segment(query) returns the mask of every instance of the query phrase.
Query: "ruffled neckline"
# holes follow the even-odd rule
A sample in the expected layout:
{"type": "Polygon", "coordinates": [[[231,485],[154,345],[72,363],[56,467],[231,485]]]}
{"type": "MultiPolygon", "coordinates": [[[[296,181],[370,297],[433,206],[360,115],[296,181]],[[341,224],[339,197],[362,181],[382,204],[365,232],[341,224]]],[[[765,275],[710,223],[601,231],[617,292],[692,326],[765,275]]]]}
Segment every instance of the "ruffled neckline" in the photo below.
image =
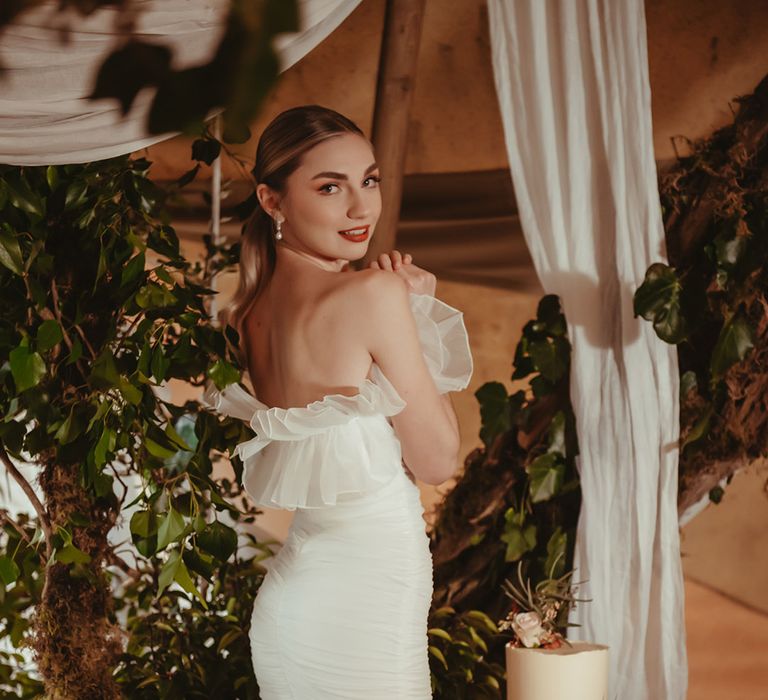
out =
{"type": "MultiPolygon", "coordinates": [[[[292,440],[322,433],[329,427],[346,423],[359,416],[383,415],[389,417],[405,409],[406,403],[374,360],[368,375],[358,386],[355,394],[330,393],[306,405],[285,408],[277,406],[270,407],[239,383],[233,384],[220,391],[209,385],[204,393],[204,401],[217,411],[248,422],[258,437],[241,445],[237,449],[242,453],[258,451],[271,440],[292,440]]],[[[410,293],[410,299],[425,360],[440,393],[466,388],[472,373],[472,360],[462,312],[429,295],[410,293]]]]}
{"type": "Polygon", "coordinates": [[[205,401],[219,411],[248,422],[258,437],[258,441],[283,440],[295,439],[298,435],[307,436],[324,432],[328,427],[345,423],[357,416],[368,416],[378,414],[390,416],[400,412],[407,404],[374,361],[370,371],[370,378],[366,378],[358,385],[356,394],[330,393],[304,406],[287,407],[269,407],[240,384],[232,384],[220,392],[214,389],[206,391],[205,401]]]}

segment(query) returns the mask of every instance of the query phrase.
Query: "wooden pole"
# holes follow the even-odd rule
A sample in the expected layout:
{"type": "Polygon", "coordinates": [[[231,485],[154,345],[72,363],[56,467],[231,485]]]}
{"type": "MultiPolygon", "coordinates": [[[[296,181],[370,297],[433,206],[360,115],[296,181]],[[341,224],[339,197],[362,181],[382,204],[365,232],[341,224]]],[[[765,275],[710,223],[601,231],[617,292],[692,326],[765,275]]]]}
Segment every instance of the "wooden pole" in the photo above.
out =
{"type": "Polygon", "coordinates": [[[365,258],[357,263],[358,268],[365,267],[381,253],[390,251],[395,245],[401,202],[410,110],[415,82],[418,56],[426,0],[387,0],[383,30],[372,132],[372,139],[382,178],[382,212],[365,258]]]}

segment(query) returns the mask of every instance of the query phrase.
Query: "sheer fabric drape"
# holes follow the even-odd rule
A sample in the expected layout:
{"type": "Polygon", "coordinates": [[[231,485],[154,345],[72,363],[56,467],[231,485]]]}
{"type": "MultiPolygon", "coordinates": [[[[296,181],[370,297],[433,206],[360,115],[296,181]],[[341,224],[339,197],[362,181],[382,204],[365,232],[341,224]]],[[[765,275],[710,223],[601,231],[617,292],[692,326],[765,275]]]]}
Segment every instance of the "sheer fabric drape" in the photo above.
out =
{"type": "Polygon", "coordinates": [[[573,347],[571,389],[581,453],[579,460],[583,497],[576,547],[576,580],[589,579],[580,592],[594,601],[577,607],[573,620],[581,625],[572,636],[610,645],[611,698],[626,700],[683,700],[687,683],[682,584],[677,512],[678,369],[675,349],[659,340],[648,323],[633,317],[633,295],[650,263],[666,259],[653,149],[644,8],[642,0],[489,0],[492,61],[507,150],[523,230],[543,288],[561,297],[573,347]]]}
{"type": "MultiPolygon", "coordinates": [[[[33,10],[24,13],[0,34],[0,61],[6,70],[0,76],[0,162],[17,165],[41,165],[88,162],[133,152],[176,134],[148,135],[145,129],[146,117],[154,92],[153,87],[141,90],[127,116],[123,116],[115,100],[88,100],[99,66],[121,41],[114,8],[102,9],[85,18],[73,12],[62,14],[57,11],[58,0],[49,0],[33,10]],[[61,25],[70,26],[67,44],[60,42],[61,25]]],[[[173,52],[172,67],[180,69],[208,62],[220,41],[230,0],[133,0],[132,4],[138,11],[137,28],[142,40],[170,46],[173,52]]],[[[299,0],[300,32],[279,35],[274,42],[282,70],[286,70],[322,41],[351,13],[361,0],[299,0]]]]}

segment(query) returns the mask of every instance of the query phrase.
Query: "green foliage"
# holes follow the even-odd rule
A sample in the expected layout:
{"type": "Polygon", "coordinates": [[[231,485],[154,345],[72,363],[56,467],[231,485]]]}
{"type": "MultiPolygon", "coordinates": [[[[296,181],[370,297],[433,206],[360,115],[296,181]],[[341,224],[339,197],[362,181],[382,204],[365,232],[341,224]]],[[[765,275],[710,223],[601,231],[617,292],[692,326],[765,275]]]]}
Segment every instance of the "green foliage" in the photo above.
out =
{"type": "Polygon", "coordinates": [[[686,318],[681,309],[681,298],[682,286],[674,269],[661,263],[655,263],[648,269],[643,283],[636,292],[634,298],[634,311],[636,316],[640,315],[646,320],[651,321],[658,336],[666,342],[675,344],[683,341],[688,334],[686,318]]]}
{"type": "Polygon", "coordinates": [[[681,158],[661,176],[659,186],[670,265],[652,264],[634,297],[636,314],[652,322],[657,335],[666,342],[677,344],[681,378],[681,448],[679,498],[682,509],[694,503],[738,467],[768,453],[768,414],[764,400],[768,385],[768,196],[765,184],[768,173],[768,139],[765,128],[768,117],[768,79],[763,79],[752,95],[736,98],[739,108],[732,123],[691,146],[691,154],[681,158]]]}
{"type": "Polygon", "coordinates": [[[505,673],[504,664],[488,660],[489,652],[497,650],[504,642],[495,623],[484,612],[477,610],[458,612],[449,605],[435,610],[430,615],[428,635],[433,697],[445,700],[478,700],[486,698],[501,699],[505,673]]]}
{"type": "MultiPolygon", "coordinates": [[[[575,462],[578,451],[573,411],[569,399],[570,345],[567,338],[567,326],[556,296],[549,295],[540,300],[536,318],[526,324],[515,352],[513,380],[527,379],[530,388],[509,393],[501,382],[487,382],[475,394],[480,404],[482,446],[467,458],[464,473],[440,506],[432,535],[432,548],[435,564],[435,607],[459,611],[456,615],[483,615],[491,619],[502,619],[510,607],[502,585],[517,567],[533,584],[563,575],[572,562],[580,494],[575,462]]],[[[476,663],[502,668],[504,664],[504,645],[510,635],[497,631],[486,651],[465,633],[464,645],[450,651],[457,656],[451,661],[446,648],[438,647],[448,663],[432,652],[435,698],[503,697],[504,674],[492,675],[484,665],[479,674],[493,676],[501,687],[495,696],[488,687],[476,688],[476,663]]],[[[435,628],[458,624],[452,617],[438,616],[430,623],[435,628]]]]}
{"type": "Polygon", "coordinates": [[[121,581],[118,585],[119,617],[130,635],[116,674],[125,696],[139,700],[161,699],[228,698],[257,699],[259,695],[251,664],[248,630],[253,602],[265,572],[259,561],[271,555],[269,548],[249,537],[252,552],[244,558],[237,556],[230,562],[219,566],[215,576],[204,577],[195,601],[191,601],[181,592],[168,587],[155,593],[155,581],[162,578],[171,561],[179,571],[183,567],[188,573],[192,568],[190,549],[180,561],[177,551],[164,563],[157,558],[143,564],[138,575],[121,581]]]}
{"type": "Polygon", "coordinates": [[[42,564],[39,549],[41,538],[34,522],[24,515],[12,519],[6,511],[0,511],[0,551],[5,552],[0,557],[0,575],[3,584],[0,588],[0,636],[9,641],[16,651],[0,651],[0,693],[3,697],[36,698],[42,694],[42,686],[27,657],[21,651],[29,632],[31,607],[39,601],[43,585],[42,564]]]}
{"type": "MultiPolygon", "coordinates": [[[[237,485],[241,466],[235,459],[235,481],[212,478],[213,461],[251,434],[241,421],[218,418],[194,401],[179,406],[166,399],[161,386],[173,379],[199,386],[210,379],[221,387],[241,378],[230,344],[237,335],[212,327],[207,310],[209,268],[186,261],[162,210],[165,196],[147,177],[149,163],[125,157],[92,164],[25,168],[0,166],[0,295],[0,446],[8,460],[35,462],[84,490],[89,503],[79,511],[50,509],[51,533],[46,544],[41,522],[7,516],[0,537],[1,627],[18,649],[29,642],[31,613],[39,603],[44,572],[63,566],[71,579],[95,579],[103,557],[93,545],[93,513],[128,514],[138,561],[134,570],[113,551],[106,560],[117,565],[124,588],[114,593],[117,604],[127,606],[135,638],[156,634],[165,614],[167,627],[181,631],[177,615],[191,628],[210,629],[218,640],[232,630],[224,626],[222,590],[232,595],[234,572],[250,571],[257,560],[237,558],[237,533],[225,520],[252,522],[254,514],[237,485]],[[126,504],[126,481],[141,484],[134,502],[126,504]]],[[[125,684],[148,682],[135,697],[197,697],[216,697],[256,697],[245,640],[231,646],[233,668],[249,675],[247,683],[213,669],[202,679],[194,663],[156,682],[147,681],[160,652],[146,652],[138,641],[119,676],[125,684]]],[[[27,697],[40,689],[39,680],[20,671],[15,656],[0,657],[0,692],[27,697]]],[[[174,642],[163,650],[169,661],[174,642]]]]}

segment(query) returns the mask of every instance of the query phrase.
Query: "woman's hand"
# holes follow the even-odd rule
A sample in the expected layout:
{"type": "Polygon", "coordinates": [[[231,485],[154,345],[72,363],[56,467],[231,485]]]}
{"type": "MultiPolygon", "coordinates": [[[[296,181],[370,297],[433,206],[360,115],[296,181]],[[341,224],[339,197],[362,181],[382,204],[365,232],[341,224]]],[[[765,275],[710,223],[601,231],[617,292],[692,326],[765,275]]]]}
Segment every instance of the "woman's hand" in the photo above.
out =
{"type": "Polygon", "coordinates": [[[381,253],[377,259],[371,262],[369,267],[373,269],[383,269],[393,271],[404,280],[410,292],[418,294],[426,294],[434,297],[436,286],[436,275],[413,264],[411,255],[407,253],[403,255],[398,250],[394,250],[389,253],[381,253]]]}

